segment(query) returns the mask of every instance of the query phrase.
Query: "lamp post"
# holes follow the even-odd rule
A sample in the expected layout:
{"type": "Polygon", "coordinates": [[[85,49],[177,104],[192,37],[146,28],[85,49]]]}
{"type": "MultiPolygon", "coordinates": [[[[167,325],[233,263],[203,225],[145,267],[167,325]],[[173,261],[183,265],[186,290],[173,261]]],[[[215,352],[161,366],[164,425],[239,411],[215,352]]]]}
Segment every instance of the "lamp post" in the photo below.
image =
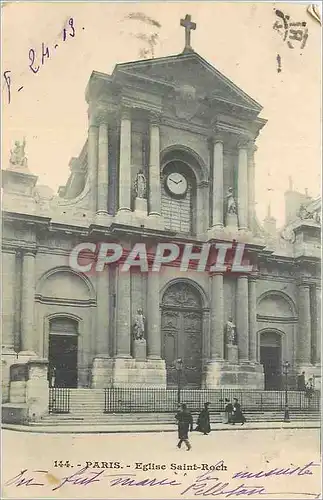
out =
{"type": "Polygon", "coordinates": [[[283,373],[285,376],[285,403],[284,418],[284,422],[290,422],[289,410],[288,403],[288,374],[290,366],[290,363],[287,361],[286,360],[283,364],[283,373]]]}
{"type": "Polygon", "coordinates": [[[178,404],[180,404],[181,396],[180,398],[181,392],[181,376],[183,368],[183,360],[180,358],[178,358],[175,362],[175,367],[177,374],[177,400],[178,404]]]}

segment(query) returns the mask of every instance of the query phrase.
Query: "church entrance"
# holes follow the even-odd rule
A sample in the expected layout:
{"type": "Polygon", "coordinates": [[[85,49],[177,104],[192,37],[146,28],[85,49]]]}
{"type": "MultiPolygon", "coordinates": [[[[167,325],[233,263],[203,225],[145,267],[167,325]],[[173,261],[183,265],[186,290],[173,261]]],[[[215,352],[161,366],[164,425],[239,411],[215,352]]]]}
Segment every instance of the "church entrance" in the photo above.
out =
{"type": "Polygon", "coordinates": [[[174,388],[177,384],[177,373],[175,367],[175,361],[180,357],[183,362],[183,368],[181,378],[183,387],[199,388],[201,383],[202,357],[202,309],[201,298],[198,292],[193,286],[186,283],[176,283],[168,288],[165,293],[162,300],[162,323],[163,355],[166,363],[167,377],[167,385],[174,388]]]}
{"type": "Polygon", "coordinates": [[[281,352],[281,336],[275,332],[271,331],[261,333],[260,342],[260,362],[263,366],[265,379],[265,390],[282,390],[282,383],[281,352]]]}
{"type": "Polygon", "coordinates": [[[62,387],[76,388],[78,380],[77,365],[78,343],[77,322],[69,319],[57,318],[51,322],[50,328],[48,357],[49,363],[49,381],[51,386],[62,387]]]}

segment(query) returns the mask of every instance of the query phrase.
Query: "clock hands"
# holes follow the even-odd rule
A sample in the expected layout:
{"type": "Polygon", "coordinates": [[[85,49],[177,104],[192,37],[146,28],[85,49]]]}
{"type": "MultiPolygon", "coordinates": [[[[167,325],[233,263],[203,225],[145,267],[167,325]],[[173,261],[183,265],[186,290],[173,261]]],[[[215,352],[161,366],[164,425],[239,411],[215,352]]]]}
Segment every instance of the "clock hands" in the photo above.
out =
{"type": "Polygon", "coordinates": [[[176,184],[176,185],[182,182],[182,179],[181,179],[177,182],[171,178],[169,180],[176,184]]]}

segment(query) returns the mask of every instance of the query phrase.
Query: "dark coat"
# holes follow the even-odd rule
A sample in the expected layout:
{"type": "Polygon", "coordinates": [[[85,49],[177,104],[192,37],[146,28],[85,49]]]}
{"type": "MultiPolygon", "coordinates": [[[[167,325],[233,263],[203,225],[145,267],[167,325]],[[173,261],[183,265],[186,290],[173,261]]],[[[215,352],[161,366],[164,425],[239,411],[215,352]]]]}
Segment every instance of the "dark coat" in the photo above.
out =
{"type": "Polygon", "coordinates": [[[246,419],[243,414],[241,409],[241,405],[238,403],[234,403],[233,405],[232,422],[235,423],[243,423],[247,420],[246,419]]]}
{"type": "Polygon", "coordinates": [[[232,403],[227,403],[224,410],[225,416],[225,422],[223,423],[231,423],[232,419],[233,406],[232,403]]]}
{"type": "Polygon", "coordinates": [[[183,410],[176,413],[175,417],[178,422],[178,436],[180,440],[184,440],[188,439],[188,432],[193,430],[193,419],[191,413],[187,410],[183,410]]]}
{"type": "Polygon", "coordinates": [[[200,413],[197,422],[197,426],[195,430],[206,434],[210,433],[211,429],[210,424],[210,414],[208,409],[204,408],[200,413]]]}

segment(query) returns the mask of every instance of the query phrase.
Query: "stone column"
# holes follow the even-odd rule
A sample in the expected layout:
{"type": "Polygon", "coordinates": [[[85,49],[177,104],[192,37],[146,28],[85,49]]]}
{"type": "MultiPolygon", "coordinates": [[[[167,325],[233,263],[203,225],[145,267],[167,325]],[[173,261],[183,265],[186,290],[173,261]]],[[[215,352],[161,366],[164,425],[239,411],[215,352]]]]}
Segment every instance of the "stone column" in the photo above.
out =
{"type": "Polygon", "coordinates": [[[212,227],[223,228],[223,139],[220,137],[215,137],[214,141],[213,150],[213,220],[212,227]]]}
{"type": "Polygon", "coordinates": [[[35,328],[34,321],[35,286],[35,252],[30,250],[26,250],[23,255],[22,268],[22,291],[21,314],[21,351],[33,353],[35,348],[34,329],[35,328]]]}
{"type": "Polygon", "coordinates": [[[160,170],[160,131],[157,117],[152,117],[149,130],[149,215],[155,215],[160,216],[161,212],[161,193],[160,170]]]}
{"type": "Polygon", "coordinates": [[[89,181],[90,185],[91,195],[91,203],[93,211],[97,211],[97,195],[98,155],[98,127],[96,117],[96,111],[90,108],[89,113],[88,145],[88,159],[87,164],[89,181]]]}
{"type": "Polygon", "coordinates": [[[104,355],[109,355],[109,349],[110,345],[109,338],[109,315],[110,309],[109,304],[110,300],[109,279],[109,267],[107,266],[105,270],[97,273],[96,281],[97,289],[97,300],[96,310],[97,314],[96,323],[96,330],[95,343],[93,347],[94,354],[99,356],[104,355]]]}
{"type": "Polygon", "coordinates": [[[16,289],[15,285],[16,279],[16,253],[14,249],[4,249],[2,256],[2,312],[2,346],[13,350],[14,346],[15,300],[16,289]]]}
{"type": "Polygon", "coordinates": [[[242,275],[237,278],[236,303],[236,323],[238,340],[239,356],[239,361],[248,361],[249,357],[249,327],[248,290],[248,279],[247,275],[242,275]]]}
{"type": "Polygon", "coordinates": [[[238,158],[238,214],[239,230],[247,230],[248,226],[248,164],[247,141],[241,140],[238,144],[238,152],[239,150],[238,158]]]}
{"type": "Polygon", "coordinates": [[[130,110],[124,109],[121,116],[120,139],[119,171],[119,212],[131,212],[131,121],[130,110]]]}
{"type": "Polygon", "coordinates": [[[148,358],[153,359],[161,359],[161,326],[159,300],[159,272],[149,272],[147,282],[147,310],[146,314],[147,320],[147,342],[148,358]]]}
{"type": "Polygon", "coordinates": [[[258,150],[254,143],[251,143],[248,149],[248,226],[250,230],[255,224],[255,170],[254,153],[258,150]]]}
{"type": "Polygon", "coordinates": [[[108,210],[108,185],[109,181],[108,176],[108,127],[107,123],[100,123],[99,129],[99,133],[98,164],[97,191],[98,195],[97,206],[97,213],[102,214],[107,214],[108,210]]]}
{"type": "Polygon", "coordinates": [[[223,312],[224,308],[223,277],[223,273],[216,273],[211,276],[211,312],[210,316],[211,330],[210,334],[211,336],[211,349],[210,356],[211,360],[222,359],[224,358],[224,316],[223,312]]]}
{"type": "Polygon", "coordinates": [[[256,292],[257,282],[255,276],[249,276],[249,337],[249,360],[253,363],[257,362],[257,311],[256,292]]]}
{"type": "Polygon", "coordinates": [[[121,272],[119,266],[117,274],[117,292],[116,315],[116,358],[130,358],[131,331],[131,288],[130,271],[125,272],[121,272]]]}
{"type": "Polygon", "coordinates": [[[319,365],[320,365],[321,359],[321,334],[322,336],[321,329],[321,290],[320,286],[316,285],[316,319],[316,339],[315,354],[315,358],[314,362],[319,365]]]}
{"type": "Polygon", "coordinates": [[[310,299],[310,287],[309,283],[301,282],[298,286],[298,314],[299,318],[298,323],[298,332],[297,355],[297,360],[300,365],[306,365],[311,364],[311,322],[310,299]]]}

